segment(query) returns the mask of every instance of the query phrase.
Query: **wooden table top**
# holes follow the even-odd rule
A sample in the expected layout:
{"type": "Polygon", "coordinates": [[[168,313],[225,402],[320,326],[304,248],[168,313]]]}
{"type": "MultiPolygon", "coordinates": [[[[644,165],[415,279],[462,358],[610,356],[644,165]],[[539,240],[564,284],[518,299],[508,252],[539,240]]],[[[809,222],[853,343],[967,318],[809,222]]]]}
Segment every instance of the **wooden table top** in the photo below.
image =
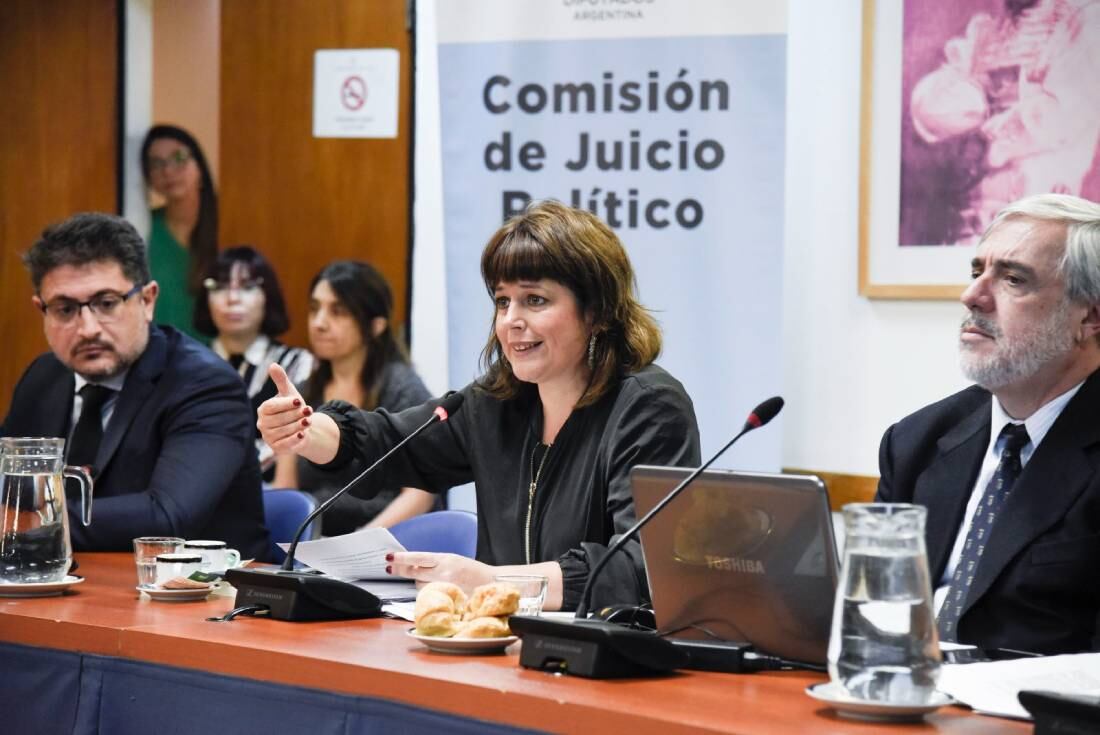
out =
{"type": "MultiPolygon", "coordinates": [[[[825,680],[825,675],[806,672],[774,672],[745,675],[686,672],[667,677],[638,680],[591,680],[554,675],[518,667],[518,644],[502,655],[462,656],[432,653],[406,635],[410,623],[385,619],[308,623],[242,618],[227,624],[205,621],[234,607],[229,597],[197,602],[156,602],[139,596],[132,554],[123,553],[77,554],[84,582],[62,597],[27,599],[0,598],[0,641],[114,656],[253,679],[397,701],[424,708],[532,728],[562,732],[631,731],[638,733],[880,733],[884,725],[844,719],[803,692],[807,686],[825,680]]],[[[921,724],[889,725],[890,732],[962,733],[969,734],[1030,732],[1031,724],[975,715],[961,707],[947,707],[927,716],[921,724]]]]}

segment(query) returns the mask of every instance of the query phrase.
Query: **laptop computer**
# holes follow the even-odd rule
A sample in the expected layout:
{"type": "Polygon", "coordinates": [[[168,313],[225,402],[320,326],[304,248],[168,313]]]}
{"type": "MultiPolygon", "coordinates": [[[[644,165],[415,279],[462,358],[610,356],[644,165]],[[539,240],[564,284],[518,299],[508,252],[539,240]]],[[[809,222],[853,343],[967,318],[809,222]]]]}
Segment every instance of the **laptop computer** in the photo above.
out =
{"type": "MultiPolygon", "coordinates": [[[[825,663],[839,567],[825,483],[815,476],[771,474],[711,470],[703,473],[641,531],[641,542],[658,630],[674,639],[745,641],[762,653],[807,663],[825,663]]],[[[650,510],[692,471],[682,468],[639,466],[632,471],[632,489],[638,518],[650,510]]]]}

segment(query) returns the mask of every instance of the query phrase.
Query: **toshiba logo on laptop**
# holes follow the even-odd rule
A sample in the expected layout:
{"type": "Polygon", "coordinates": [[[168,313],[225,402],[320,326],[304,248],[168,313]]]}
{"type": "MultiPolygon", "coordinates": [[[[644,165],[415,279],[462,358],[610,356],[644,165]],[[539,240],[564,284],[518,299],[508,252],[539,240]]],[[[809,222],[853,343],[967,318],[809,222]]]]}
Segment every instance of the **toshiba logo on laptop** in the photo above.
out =
{"type": "Polygon", "coordinates": [[[734,557],[720,557],[707,555],[704,560],[708,568],[719,570],[762,575],[766,573],[763,563],[759,560],[734,557]]]}

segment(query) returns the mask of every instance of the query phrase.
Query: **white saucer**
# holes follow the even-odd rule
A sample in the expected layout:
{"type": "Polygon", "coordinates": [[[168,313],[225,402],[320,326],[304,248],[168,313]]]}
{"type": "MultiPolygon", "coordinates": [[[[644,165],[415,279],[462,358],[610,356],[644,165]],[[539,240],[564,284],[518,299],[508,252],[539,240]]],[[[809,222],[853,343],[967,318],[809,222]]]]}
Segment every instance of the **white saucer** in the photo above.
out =
{"type": "Polygon", "coordinates": [[[935,692],[927,703],[921,705],[893,703],[878,701],[858,699],[851,696],[839,685],[833,682],[824,682],[806,687],[806,693],[817,700],[828,703],[842,716],[858,719],[877,721],[919,721],[924,715],[955,702],[952,698],[940,692],[935,692]]]}
{"type": "Polygon", "coordinates": [[[18,598],[59,596],[72,586],[84,582],[84,578],[71,575],[67,575],[62,581],[54,582],[24,583],[0,583],[0,597],[18,598]]]}
{"type": "Polygon", "coordinates": [[[156,601],[179,602],[204,600],[210,595],[214,588],[212,586],[205,589],[168,589],[136,587],[137,590],[146,594],[152,599],[156,601]]]}
{"type": "Polygon", "coordinates": [[[480,654],[500,652],[517,641],[518,637],[514,635],[500,638],[452,638],[418,635],[412,627],[407,632],[408,636],[418,641],[434,652],[456,654],[480,654]]]}

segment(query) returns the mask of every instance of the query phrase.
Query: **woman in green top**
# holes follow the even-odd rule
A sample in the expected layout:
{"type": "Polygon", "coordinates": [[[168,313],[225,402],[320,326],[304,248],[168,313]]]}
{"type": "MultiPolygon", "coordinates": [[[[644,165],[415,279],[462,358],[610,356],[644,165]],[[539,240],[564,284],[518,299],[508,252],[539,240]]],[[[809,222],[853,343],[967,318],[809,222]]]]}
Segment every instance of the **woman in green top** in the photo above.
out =
{"type": "Polygon", "coordinates": [[[207,162],[196,140],[183,129],[168,125],[156,125],[149,130],[142,145],[141,158],[146,184],[164,200],[164,206],[152,210],[152,225],[148,240],[151,276],[160,286],[154,317],[158,323],[169,324],[204,342],[210,340],[195,329],[193,321],[194,301],[202,293],[202,278],[217,256],[218,213],[216,192],[207,162]]]}

